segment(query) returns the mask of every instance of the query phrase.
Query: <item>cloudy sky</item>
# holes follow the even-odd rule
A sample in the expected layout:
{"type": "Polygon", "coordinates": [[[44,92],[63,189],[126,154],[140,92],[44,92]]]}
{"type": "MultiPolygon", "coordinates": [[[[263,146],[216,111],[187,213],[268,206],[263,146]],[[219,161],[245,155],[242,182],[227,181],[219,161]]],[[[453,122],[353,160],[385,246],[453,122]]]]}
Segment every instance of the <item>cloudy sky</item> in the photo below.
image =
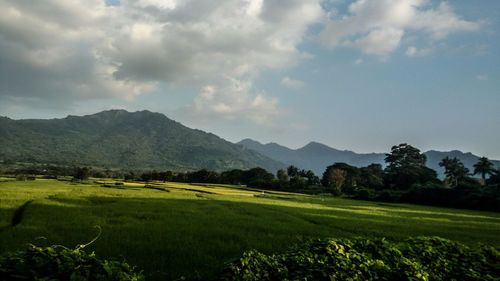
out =
{"type": "Polygon", "coordinates": [[[0,0],[0,115],[15,119],[30,118],[54,118],[95,113],[107,109],[121,108],[133,111],[145,109],[162,113],[189,126],[211,132],[233,142],[248,137],[264,142],[272,141],[295,148],[314,140],[341,149],[348,149],[360,152],[387,152],[393,144],[407,142],[422,149],[452,150],[458,149],[500,160],[500,0],[454,1],[406,0],[211,0],[43,0],[0,0]]]}

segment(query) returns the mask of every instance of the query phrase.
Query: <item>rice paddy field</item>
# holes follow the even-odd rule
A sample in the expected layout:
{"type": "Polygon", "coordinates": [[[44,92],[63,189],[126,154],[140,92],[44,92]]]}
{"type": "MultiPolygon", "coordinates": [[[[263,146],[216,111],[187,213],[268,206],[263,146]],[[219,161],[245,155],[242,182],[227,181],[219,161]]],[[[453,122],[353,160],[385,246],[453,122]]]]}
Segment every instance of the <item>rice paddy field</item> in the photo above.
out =
{"type": "Polygon", "coordinates": [[[281,192],[271,192],[239,186],[223,185],[171,183],[136,183],[128,182],[118,185],[112,180],[91,180],[86,183],[44,179],[32,181],[17,181],[7,178],[0,178],[0,254],[22,248],[28,243],[43,246],[57,244],[73,247],[91,240],[99,233],[94,226],[99,225],[103,231],[97,240],[85,249],[94,252],[101,258],[122,258],[143,270],[148,280],[175,280],[183,277],[189,280],[203,280],[217,278],[226,262],[239,257],[245,250],[256,249],[266,254],[283,252],[292,245],[310,238],[320,238],[385,237],[391,240],[401,240],[413,236],[439,236],[472,245],[481,243],[500,248],[500,214],[468,210],[448,209],[423,206],[369,202],[324,196],[313,196],[281,192]],[[30,200],[16,226],[11,225],[17,209],[30,200]]]}

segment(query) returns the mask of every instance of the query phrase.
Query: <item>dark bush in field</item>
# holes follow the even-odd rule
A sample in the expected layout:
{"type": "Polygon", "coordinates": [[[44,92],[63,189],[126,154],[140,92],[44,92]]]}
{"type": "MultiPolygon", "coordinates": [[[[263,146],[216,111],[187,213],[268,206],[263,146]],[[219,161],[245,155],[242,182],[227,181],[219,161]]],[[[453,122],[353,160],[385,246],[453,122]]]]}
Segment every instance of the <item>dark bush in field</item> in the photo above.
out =
{"type": "Polygon", "coordinates": [[[432,184],[426,185],[417,185],[408,190],[384,190],[378,191],[374,190],[360,189],[354,197],[357,199],[398,203],[409,203],[443,207],[460,208],[482,210],[500,212],[500,187],[495,185],[481,187],[465,185],[454,188],[444,188],[438,185],[432,184]]]}
{"type": "Polygon", "coordinates": [[[500,252],[494,248],[481,246],[472,248],[459,243],[436,237],[421,237],[409,239],[400,243],[394,243],[382,239],[370,240],[362,239],[314,240],[295,247],[283,254],[273,255],[265,255],[256,251],[244,252],[243,257],[229,265],[225,270],[223,280],[243,280],[247,281],[254,280],[391,280],[498,280],[498,274],[500,270],[500,252]]]}
{"type": "Polygon", "coordinates": [[[19,181],[26,181],[27,179],[26,175],[22,174],[18,174],[17,176],[16,174],[16,180],[19,181]]]}
{"type": "Polygon", "coordinates": [[[45,247],[39,247],[31,245],[25,250],[10,253],[3,257],[0,257],[0,280],[10,280],[14,281],[27,280],[67,280],[78,281],[89,280],[102,281],[106,280],[121,281],[135,281],[144,280],[144,276],[126,263],[112,260],[101,260],[96,257],[94,253],[88,254],[83,251],[80,247],[76,249],[69,249],[61,246],[45,247]]]}

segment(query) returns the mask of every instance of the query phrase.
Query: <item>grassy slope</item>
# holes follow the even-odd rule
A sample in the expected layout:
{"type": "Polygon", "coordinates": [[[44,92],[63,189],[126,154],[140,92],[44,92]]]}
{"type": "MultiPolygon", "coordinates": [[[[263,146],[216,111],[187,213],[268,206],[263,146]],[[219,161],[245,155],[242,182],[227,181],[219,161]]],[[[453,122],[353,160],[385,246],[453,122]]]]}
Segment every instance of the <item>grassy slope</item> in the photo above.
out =
{"type": "Polygon", "coordinates": [[[480,242],[500,247],[500,214],[484,212],[437,208],[400,204],[391,204],[357,201],[335,198],[282,193],[268,193],[262,198],[261,192],[241,189],[229,186],[209,185],[205,186],[171,183],[165,185],[170,192],[141,188],[143,184],[126,184],[125,189],[105,188],[95,184],[75,184],[51,180],[38,180],[33,182],[0,181],[0,227],[8,224],[15,209],[28,200],[35,199],[27,208],[22,222],[17,226],[0,232],[0,253],[22,247],[25,243],[75,245],[87,242],[95,236],[94,225],[100,225],[103,231],[101,237],[89,247],[101,257],[124,257],[131,263],[142,267],[150,280],[174,279],[183,275],[189,278],[216,276],[227,260],[241,255],[244,250],[255,248],[265,253],[283,251],[292,244],[309,237],[326,237],[381,236],[396,240],[419,235],[436,235],[472,244],[480,242]],[[210,193],[195,192],[185,189],[196,189],[210,193]],[[47,240],[35,240],[41,235],[47,240]]]}

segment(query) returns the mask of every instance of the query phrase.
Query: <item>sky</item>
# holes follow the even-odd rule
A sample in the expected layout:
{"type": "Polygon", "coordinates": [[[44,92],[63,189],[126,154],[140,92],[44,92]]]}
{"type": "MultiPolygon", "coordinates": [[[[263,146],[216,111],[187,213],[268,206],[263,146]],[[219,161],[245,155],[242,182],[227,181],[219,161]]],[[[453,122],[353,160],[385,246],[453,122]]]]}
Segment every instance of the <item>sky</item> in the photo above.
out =
{"type": "Polygon", "coordinates": [[[44,1],[0,0],[0,115],[15,119],[38,118],[62,118],[68,115],[86,115],[109,109],[148,110],[161,113],[190,127],[207,131],[233,142],[249,137],[264,143],[274,142],[293,148],[301,147],[311,141],[317,141],[335,148],[364,152],[388,152],[391,146],[405,142],[425,151],[432,149],[444,151],[456,149],[500,160],[500,0],[453,1],[407,0],[138,0],[48,0],[44,1]]]}

